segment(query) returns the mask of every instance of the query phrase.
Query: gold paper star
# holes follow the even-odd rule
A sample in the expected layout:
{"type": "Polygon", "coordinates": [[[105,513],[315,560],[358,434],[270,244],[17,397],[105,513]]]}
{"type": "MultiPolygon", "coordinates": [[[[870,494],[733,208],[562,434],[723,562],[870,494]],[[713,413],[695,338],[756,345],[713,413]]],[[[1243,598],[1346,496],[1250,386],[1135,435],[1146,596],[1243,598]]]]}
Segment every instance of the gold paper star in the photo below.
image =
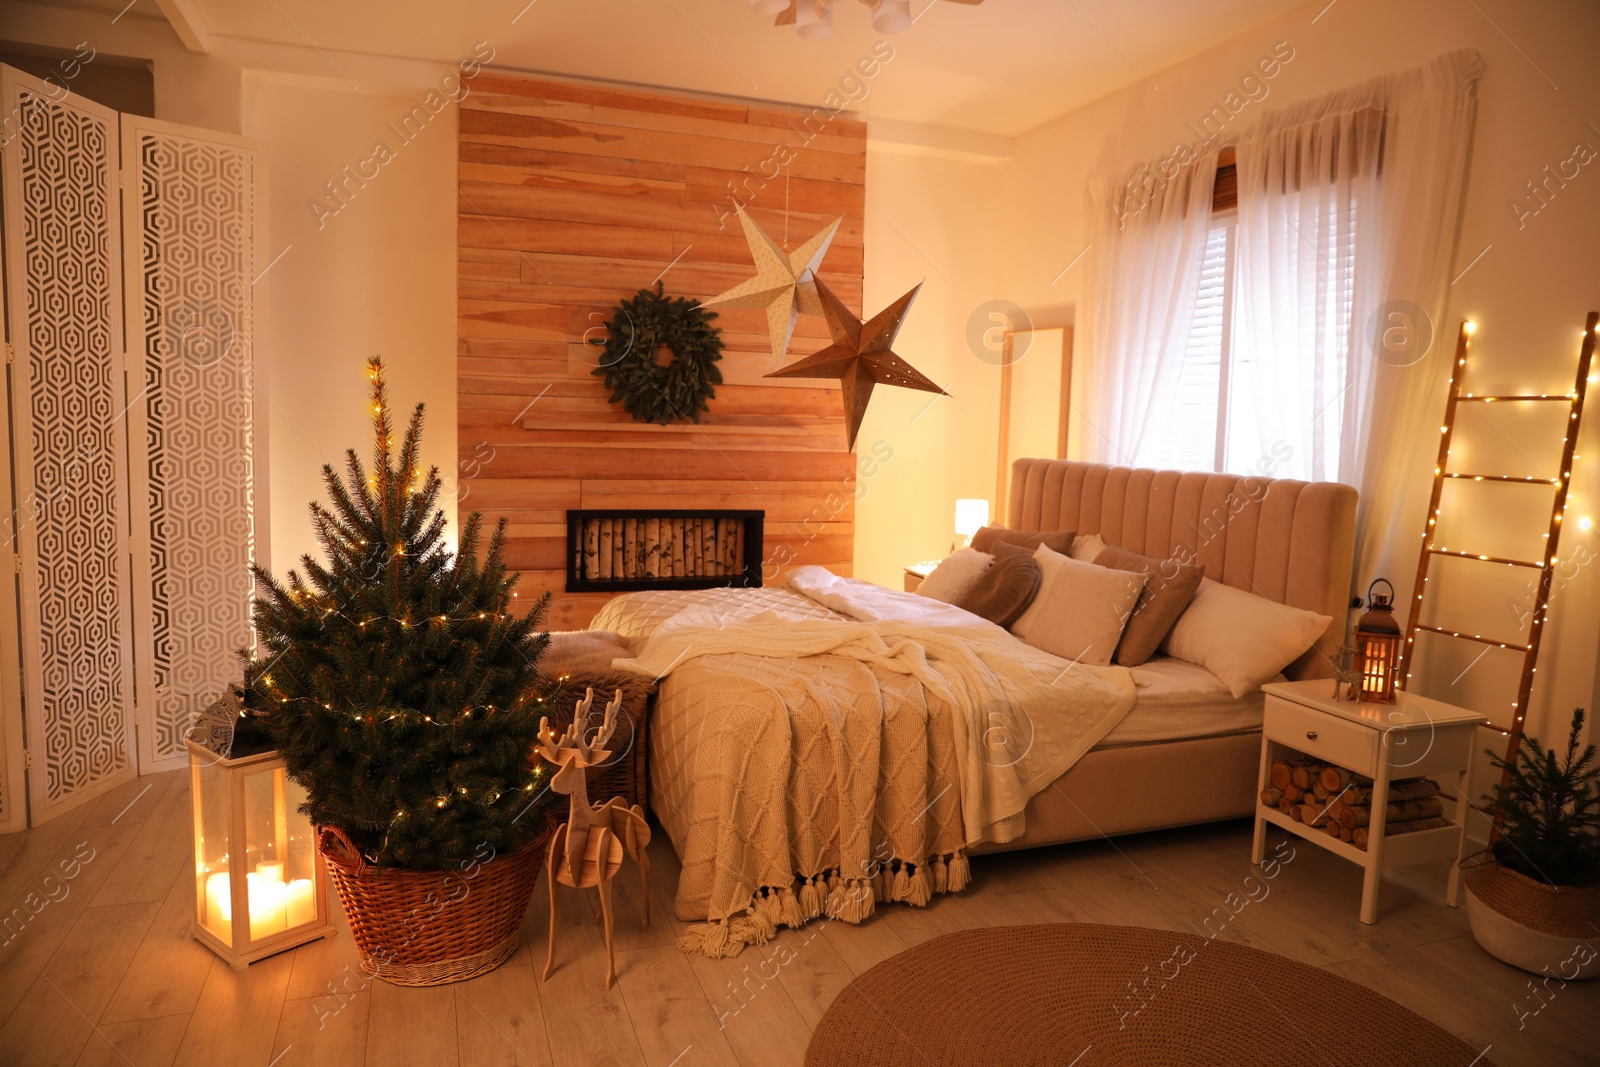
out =
{"type": "Polygon", "coordinates": [[[772,377],[838,378],[841,382],[849,445],[852,450],[875,383],[948,395],[944,390],[912,367],[890,349],[920,287],[920,283],[864,324],[819,280],[814,283],[834,343],[819,352],[766,375],[772,377]]]}
{"type": "Polygon", "coordinates": [[[738,213],[758,272],[756,276],[715,297],[702,302],[702,307],[766,307],[772,347],[775,358],[781,363],[800,312],[815,315],[822,314],[815,287],[815,274],[843,218],[837,219],[792,252],[786,254],[740,207],[738,213]]]}

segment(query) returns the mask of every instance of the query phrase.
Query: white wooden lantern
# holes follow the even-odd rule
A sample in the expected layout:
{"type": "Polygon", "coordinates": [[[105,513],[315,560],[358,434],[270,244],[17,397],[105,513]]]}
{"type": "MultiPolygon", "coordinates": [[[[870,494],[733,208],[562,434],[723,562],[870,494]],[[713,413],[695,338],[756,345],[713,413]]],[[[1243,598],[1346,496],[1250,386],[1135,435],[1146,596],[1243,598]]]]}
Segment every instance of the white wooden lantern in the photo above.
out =
{"type": "Polygon", "coordinates": [[[250,963],[332,933],[327,876],[309,819],[297,810],[306,799],[303,787],[289,778],[284,762],[275,751],[227,759],[188,739],[195,838],[196,908],[192,934],[239,971],[250,963]]]}

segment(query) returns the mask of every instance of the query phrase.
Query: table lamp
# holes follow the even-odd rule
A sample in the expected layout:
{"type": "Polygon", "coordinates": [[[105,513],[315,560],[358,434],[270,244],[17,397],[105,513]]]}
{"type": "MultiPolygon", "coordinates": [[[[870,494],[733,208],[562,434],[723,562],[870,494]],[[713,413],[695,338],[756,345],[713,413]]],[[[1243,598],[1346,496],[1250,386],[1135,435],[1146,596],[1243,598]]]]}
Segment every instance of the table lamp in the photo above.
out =
{"type": "Polygon", "coordinates": [[[969,546],[972,537],[989,522],[989,500],[965,498],[956,500],[955,517],[955,531],[958,538],[952,549],[969,546]]]}

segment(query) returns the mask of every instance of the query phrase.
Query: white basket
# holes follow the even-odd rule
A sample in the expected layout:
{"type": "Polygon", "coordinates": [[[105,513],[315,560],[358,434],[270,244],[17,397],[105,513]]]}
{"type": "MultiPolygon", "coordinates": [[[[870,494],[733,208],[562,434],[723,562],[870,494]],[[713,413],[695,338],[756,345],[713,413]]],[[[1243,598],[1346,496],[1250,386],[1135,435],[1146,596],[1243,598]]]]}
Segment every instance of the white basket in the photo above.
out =
{"type": "Polygon", "coordinates": [[[1600,935],[1588,940],[1545,933],[1522,925],[1498,912],[1473,893],[1469,883],[1466,894],[1468,915],[1474,937],[1483,949],[1502,961],[1529,972],[1569,981],[1593,977],[1600,973],[1600,935]]]}

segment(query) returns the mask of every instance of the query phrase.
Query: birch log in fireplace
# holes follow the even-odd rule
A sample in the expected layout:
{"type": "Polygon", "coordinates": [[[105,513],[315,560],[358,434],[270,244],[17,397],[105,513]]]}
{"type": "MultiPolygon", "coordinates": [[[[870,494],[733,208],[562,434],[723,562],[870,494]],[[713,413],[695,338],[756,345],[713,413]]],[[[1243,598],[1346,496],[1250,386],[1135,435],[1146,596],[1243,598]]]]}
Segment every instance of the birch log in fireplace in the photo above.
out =
{"type": "Polygon", "coordinates": [[[764,511],[754,510],[571,510],[567,511],[567,592],[625,591],[651,589],[695,589],[727,586],[754,587],[762,586],[761,563],[764,511]]]}

